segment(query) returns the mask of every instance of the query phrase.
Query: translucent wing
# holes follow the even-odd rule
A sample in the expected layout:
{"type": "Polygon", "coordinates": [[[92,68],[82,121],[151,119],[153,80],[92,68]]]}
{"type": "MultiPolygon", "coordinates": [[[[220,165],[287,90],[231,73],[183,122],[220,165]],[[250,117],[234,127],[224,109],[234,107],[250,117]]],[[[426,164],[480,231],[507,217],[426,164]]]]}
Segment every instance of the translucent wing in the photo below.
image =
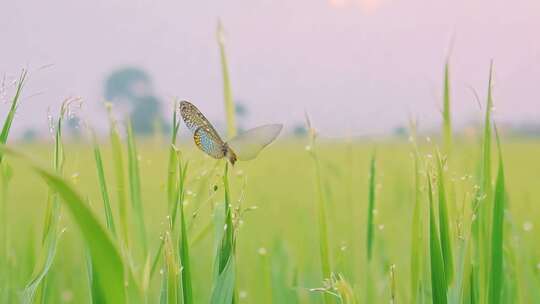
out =
{"type": "Polygon", "coordinates": [[[280,124],[268,124],[270,125],[265,125],[251,129],[237,136],[228,142],[227,144],[234,152],[239,160],[250,160],[255,158],[261,150],[275,140],[279,134],[283,126],[280,124]]]}
{"type": "Polygon", "coordinates": [[[223,158],[225,155],[224,143],[221,139],[213,130],[208,127],[200,127],[194,131],[194,140],[197,146],[203,151],[212,157],[218,159],[223,158]]]}
{"type": "Polygon", "coordinates": [[[198,108],[189,102],[185,101],[181,101],[180,106],[180,112],[183,119],[187,127],[194,133],[198,128],[202,127],[206,127],[212,131],[218,138],[219,136],[215,130],[211,124],[207,119],[198,109],[198,108]]]}

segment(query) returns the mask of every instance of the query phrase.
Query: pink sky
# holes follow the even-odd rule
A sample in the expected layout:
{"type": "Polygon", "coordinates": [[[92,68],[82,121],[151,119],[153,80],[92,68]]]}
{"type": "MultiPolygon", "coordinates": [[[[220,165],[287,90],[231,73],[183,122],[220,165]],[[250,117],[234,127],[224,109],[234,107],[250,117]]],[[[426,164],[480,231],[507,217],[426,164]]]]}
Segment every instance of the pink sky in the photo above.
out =
{"type": "MultiPolygon", "coordinates": [[[[45,129],[47,124],[47,108],[57,109],[66,96],[83,96],[86,109],[81,113],[92,123],[102,127],[105,116],[101,102],[103,79],[112,69],[128,65],[140,66],[149,72],[153,78],[157,94],[168,103],[176,96],[196,103],[212,121],[223,121],[222,84],[215,30],[218,16],[222,19],[227,33],[226,40],[234,97],[246,101],[251,113],[249,125],[271,122],[283,122],[289,125],[302,121],[304,108],[311,114],[313,122],[324,135],[348,135],[377,133],[407,122],[409,115],[417,116],[422,126],[433,126],[439,123],[443,66],[453,33],[455,37],[451,59],[454,119],[458,125],[480,118],[480,113],[468,86],[476,88],[483,99],[485,95],[490,58],[495,62],[494,92],[496,107],[496,119],[500,121],[540,121],[540,0],[501,1],[485,0],[432,1],[422,0],[263,0],[195,1],[105,0],[87,1],[55,0],[49,1],[5,0],[0,3],[1,50],[0,73],[14,78],[23,66],[33,71],[24,95],[43,94],[23,100],[14,126],[18,132],[30,125],[45,129]],[[34,71],[49,63],[54,66],[40,71],[34,71]]],[[[7,103],[1,106],[4,113],[7,103]]]]}

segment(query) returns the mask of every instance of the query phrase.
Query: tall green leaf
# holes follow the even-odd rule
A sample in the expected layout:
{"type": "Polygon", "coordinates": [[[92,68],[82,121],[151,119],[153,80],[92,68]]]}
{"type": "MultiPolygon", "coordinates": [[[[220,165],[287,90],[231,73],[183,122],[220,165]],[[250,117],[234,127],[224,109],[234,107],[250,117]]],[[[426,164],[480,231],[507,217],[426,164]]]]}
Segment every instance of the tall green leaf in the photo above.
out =
{"type": "MultiPolygon", "coordinates": [[[[19,104],[20,98],[25,82],[27,75],[27,70],[22,70],[21,74],[17,83],[16,91],[14,97],[12,98],[11,105],[3,125],[2,130],[0,134],[0,144],[4,145],[7,141],[12,124],[15,117],[16,111],[19,104]]],[[[1,163],[3,155],[0,153],[0,163],[1,163]]]]}
{"type": "MultiPolygon", "coordinates": [[[[309,137],[310,143],[307,150],[313,161],[313,165],[315,174],[315,182],[317,205],[318,220],[319,240],[319,246],[321,265],[322,280],[329,280],[331,277],[331,265],[329,249],[329,242],[326,203],[319,159],[315,146],[316,133],[310,122],[309,116],[305,112],[306,119],[306,123],[309,133],[309,137]]],[[[332,303],[334,299],[327,293],[323,293],[323,300],[325,304],[332,303]]]]}
{"type": "Polygon", "coordinates": [[[110,129],[109,131],[111,143],[112,153],[116,183],[116,190],[118,205],[118,210],[120,226],[120,231],[121,239],[125,248],[128,249],[130,244],[129,233],[129,224],[125,182],[124,171],[124,165],[122,149],[122,142],[119,134],[117,121],[114,118],[112,112],[112,107],[110,104],[106,104],[109,116],[110,129]]]}
{"type": "Polygon", "coordinates": [[[144,214],[141,193],[141,187],[138,156],[132,127],[130,122],[128,122],[127,130],[128,152],[128,171],[130,190],[132,205],[134,211],[135,223],[140,243],[142,247],[142,252],[143,260],[146,260],[148,253],[148,248],[146,232],[146,228],[144,220],[144,214]]]}
{"type": "Polygon", "coordinates": [[[107,184],[100,150],[99,145],[94,134],[94,147],[93,147],[99,185],[103,203],[106,222],[107,229],[112,232],[113,235],[116,235],[116,231],[114,223],[114,219],[111,208],[107,184]]]}
{"type": "Polygon", "coordinates": [[[445,187],[444,168],[443,161],[438,153],[437,153],[438,183],[439,218],[439,223],[441,246],[445,268],[445,278],[448,285],[450,285],[453,279],[454,267],[452,245],[451,226],[448,217],[448,210],[445,187]]]}
{"type": "Polygon", "coordinates": [[[499,155],[499,165],[495,189],[493,205],[491,239],[491,246],[489,280],[489,284],[488,303],[493,304],[502,303],[502,293],[504,276],[503,269],[503,242],[504,226],[505,190],[505,178],[503,162],[499,138],[497,133],[497,143],[499,155]]]}
{"type": "MultiPolygon", "coordinates": [[[[11,155],[21,158],[27,162],[33,169],[62,199],[60,200],[72,216],[74,221],[79,228],[86,242],[94,264],[96,272],[100,273],[100,279],[98,285],[106,299],[106,303],[126,303],[126,298],[124,278],[124,264],[119,251],[114,244],[110,236],[94,214],[78,193],[60,176],[45,169],[31,161],[25,156],[3,146],[0,150],[11,155]]],[[[128,280],[130,283],[135,281],[129,274],[128,280]]],[[[49,235],[54,238],[55,234],[49,235]]]]}
{"type": "MultiPolygon", "coordinates": [[[[180,259],[182,266],[182,273],[181,278],[183,297],[183,304],[189,304],[194,303],[193,293],[192,288],[192,282],[189,243],[188,233],[186,226],[186,220],[184,212],[184,183],[185,173],[184,173],[182,178],[179,179],[178,192],[181,192],[181,200],[176,204],[180,206],[180,232],[179,247],[180,259]]],[[[186,166],[182,171],[182,165],[179,161],[179,171],[182,172],[186,172],[187,168],[186,166]]]]}
{"type": "Polygon", "coordinates": [[[367,257],[369,263],[371,260],[373,247],[374,229],[374,222],[373,220],[375,204],[375,163],[376,159],[375,152],[373,152],[370,163],[369,183],[368,190],[368,198],[367,221],[367,238],[366,236],[367,244],[367,257]]]}
{"type": "MultiPolygon", "coordinates": [[[[181,169],[181,156],[180,151],[175,147],[177,136],[179,130],[180,122],[178,115],[178,102],[174,101],[173,120],[173,127],[171,135],[171,140],[169,150],[167,173],[167,189],[168,211],[168,216],[173,218],[171,230],[175,232],[175,221],[177,212],[178,204],[181,200],[178,199],[181,191],[183,194],[183,180],[179,184],[179,179],[184,179],[186,169],[183,174],[179,169],[181,169]],[[182,186],[179,190],[178,185],[182,186]]],[[[151,276],[155,273],[161,257],[164,243],[162,240],[154,257],[151,269],[151,276]]]]}
{"type": "Polygon", "coordinates": [[[444,263],[439,239],[439,235],[435,218],[435,215],[431,182],[431,177],[428,172],[428,195],[430,207],[430,225],[429,242],[430,252],[431,274],[432,295],[433,303],[438,304],[447,304],[447,287],[444,263]]]}
{"type": "MultiPolygon", "coordinates": [[[[221,236],[215,260],[215,273],[210,302],[212,304],[229,304],[234,302],[235,278],[235,241],[234,230],[232,219],[232,209],[230,197],[230,192],[228,176],[228,163],[226,163],[223,178],[225,196],[224,207],[224,213],[225,217],[223,233],[217,233],[217,237],[221,236]]],[[[220,219],[220,217],[216,217],[216,221],[220,219]]]]}
{"type": "Polygon", "coordinates": [[[422,190],[421,167],[419,151],[417,146],[416,137],[416,126],[413,121],[410,123],[411,136],[413,147],[414,169],[414,187],[415,191],[414,196],[414,204],[412,224],[411,235],[411,257],[410,261],[411,271],[411,303],[417,303],[419,299],[423,299],[422,289],[424,284],[422,275],[425,267],[423,267],[424,254],[426,249],[423,243],[424,239],[424,232],[425,210],[422,205],[422,190]]]}
{"type": "Polygon", "coordinates": [[[224,31],[221,22],[218,22],[217,33],[217,41],[219,46],[220,52],[220,57],[222,70],[223,84],[224,101],[225,105],[227,126],[227,135],[229,139],[233,138],[237,133],[236,121],[235,114],[235,108],[234,101],[232,95],[227,59],[225,51],[224,31]]]}
{"type": "Polygon", "coordinates": [[[450,94],[449,63],[449,59],[446,60],[444,71],[444,77],[443,100],[443,132],[445,153],[448,155],[450,153],[452,144],[452,130],[451,121],[450,98],[450,94]]]}

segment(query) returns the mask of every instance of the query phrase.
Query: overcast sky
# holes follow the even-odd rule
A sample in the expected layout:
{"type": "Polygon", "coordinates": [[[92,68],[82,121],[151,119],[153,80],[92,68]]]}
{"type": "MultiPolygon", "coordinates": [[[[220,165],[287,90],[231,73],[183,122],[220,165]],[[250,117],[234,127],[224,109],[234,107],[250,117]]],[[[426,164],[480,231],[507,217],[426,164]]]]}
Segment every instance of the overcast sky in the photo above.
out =
{"type": "MultiPolygon", "coordinates": [[[[492,58],[496,64],[494,89],[497,120],[509,122],[540,121],[540,0],[464,0],[442,1],[414,0],[230,0],[226,1],[112,0],[77,1],[69,0],[1,0],[0,5],[0,74],[12,79],[24,66],[32,72],[14,127],[19,132],[31,125],[46,131],[48,106],[55,112],[66,96],[82,96],[85,101],[84,118],[99,127],[104,126],[105,112],[102,106],[104,77],[114,69],[125,66],[137,66],[146,70],[152,77],[156,94],[165,102],[164,111],[168,112],[173,96],[192,101],[213,121],[223,122],[222,81],[215,32],[218,16],[223,21],[234,97],[245,102],[250,111],[249,126],[270,122],[283,122],[289,125],[302,121],[304,108],[311,114],[313,122],[324,135],[355,135],[381,132],[406,123],[410,115],[417,117],[423,127],[439,124],[443,67],[453,35],[454,41],[451,53],[453,116],[458,125],[480,118],[478,106],[469,87],[476,87],[483,102],[486,91],[489,63],[492,58]]],[[[8,105],[4,103],[0,107],[4,114],[8,105]]]]}

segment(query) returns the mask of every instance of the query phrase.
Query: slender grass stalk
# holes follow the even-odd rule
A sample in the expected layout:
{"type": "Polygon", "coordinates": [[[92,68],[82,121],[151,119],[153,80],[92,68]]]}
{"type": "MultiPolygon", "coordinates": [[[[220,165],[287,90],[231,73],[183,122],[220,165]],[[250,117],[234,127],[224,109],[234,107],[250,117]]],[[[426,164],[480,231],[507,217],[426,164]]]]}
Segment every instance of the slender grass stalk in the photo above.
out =
{"type": "Polygon", "coordinates": [[[451,229],[449,218],[445,187],[444,168],[443,160],[441,158],[440,153],[437,153],[438,185],[439,217],[439,226],[441,246],[443,257],[446,283],[449,285],[452,283],[454,271],[454,266],[453,257],[451,229]]]}
{"type": "MultiPolygon", "coordinates": [[[[179,191],[183,191],[183,181],[181,182],[182,187],[178,190],[178,180],[185,178],[185,173],[179,172],[177,168],[182,168],[178,164],[181,158],[180,151],[175,147],[180,124],[180,120],[178,116],[178,102],[175,100],[173,111],[173,126],[171,136],[171,140],[169,150],[167,176],[167,189],[168,211],[168,216],[173,219],[171,230],[175,232],[175,221],[179,199],[179,191]]],[[[154,257],[151,269],[150,276],[152,277],[156,270],[162,253],[164,242],[162,241],[159,245],[158,249],[154,257]]]]}
{"type": "MultiPolygon", "coordinates": [[[[39,288],[42,286],[46,276],[48,273],[53,263],[56,253],[57,245],[59,237],[59,233],[56,233],[56,231],[52,231],[46,235],[43,245],[43,250],[39,257],[37,262],[34,267],[34,272],[31,279],[26,285],[22,293],[21,299],[21,303],[29,304],[33,303],[39,288]]],[[[45,288],[42,288],[42,293],[41,299],[45,298],[45,288]]]]}
{"type": "Polygon", "coordinates": [[[122,149],[122,142],[119,134],[117,121],[114,118],[112,112],[112,105],[106,104],[109,116],[110,129],[109,133],[111,142],[112,153],[116,183],[116,193],[117,197],[121,239],[126,250],[130,248],[128,209],[127,206],[126,190],[124,172],[124,165],[122,149]]]}
{"type": "Polygon", "coordinates": [[[0,268],[5,270],[0,272],[0,302],[5,303],[11,302],[9,293],[10,287],[10,280],[9,276],[12,270],[8,257],[10,253],[9,231],[8,214],[7,203],[8,205],[8,195],[9,185],[12,175],[11,167],[5,161],[0,163],[0,268]]]}
{"type": "MultiPolygon", "coordinates": [[[[230,193],[228,175],[228,163],[226,163],[223,178],[225,196],[224,207],[224,231],[217,233],[219,244],[216,256],[214,281],[212,289],[210,303],[213,304],[226,304],[235,303],[236,267],[235,248],[236,243],[232,217],[232,209],[230,197],[230,193]]],[[[221,217],[217,217],[219,223],[221,217]]]]}
{"type": "MultiPolygon", "coordinates": [[[[7,141],[12,124],[15,117],[16,111],[18,107],[22,90],[26,82],[25,82],[27,75],[27,70],[22,70],[21,74],[17,83],[16,91],[14,97],[12,98],[11,105],[3,125],[2,130],[0,134],[0,144],[5,145],[7,141]]],[[[0,153],[0,164],[2,161],[3,155],[0,153]]]]}
{"type": "MultiPolygon", "coordinates": [[[[473,201],[473,207],[477,219],[472,223],[472,230],[475,252],[473,262],[474,283],[478,290],[486,290],[489,273],[489,263],[487,259],[490,251],[489,248],[490,245],[489,232],[490,223],[489,210],[491,210],[492,199],[491,148],[491,138],[492,134],[491,119],[491,112],[493,107],[492,88],[493,62],[491,62],[489,74],[486,109],[485,110],[485,116],[482,145],[482,153],[480,169],[480,184],[476,195],[473,201]]],[[[485,293],[479,292],[474,302],[485,303],[485,293]]]]}
{"type": "Polygon", "coordinates": [[[505,176],[500,142],[498,134],[496,133],[497,144],[499,156],[499,166],[498,170],[494,196],[492,218],[490,266],[489,286],[487,299],[489,304],[495,304],[502,303],[502,293],[504,277],[503,268],[503,256],[504,212],[506,195],[505,186],[505,176]]]}
{"type": "Polygon", "coordinates": [[[416,139],[416,126],[414,122],[411,122],[410,126],[413,148],[414,170],[414,179],[415,187],[413,217],[412,223],[411,238],[411,303],[417,303],[419,299],[423,299],[423,287],[424,283],[422,274],[425,267],[423,261],[425,250],[423,243],[424,243],[424,220],[425,209],[422,205],[421,176],[421,165],[419,152],[416,139]]]}
{"type": "Polygon", "coordinates": [[[173,124],[172,128],[170,144],[169,149],[168,168],[167,181],[167,187],[168,209],[170,214],[173,209],[173,205],[178,202],[174,199],[176,199],[176,185],[178,177],[177,164],[177,159],[178,159],[176,146],[175,148],[180,122],[178,115],[178,103],[176,100],[174,103],[173,118],[173,124]]]}
{"type": "Polygon", "coordinates": [[[393,304],[397,303],[397,292],[396,273],[396,265],[394,264],[393,263],[390,267],[390,303],[393,304]]]}
{"type": "Polygon", "coordinates": [[[172,241],[170,232],[166,232],[164,239],[164,249],[165,272],[164,277],[167,283],[167,299],[166,303],[170,304],[177,303],[182,303],[178,300],[182,297],[182,292],[179,288],[178,280],[179,272],[179,267],[174,250],[173,242],[172,241]]]}
{"type": "MultiPolygon", "coordinates": [[[[0,150],[1,189],[0,198],[0,269],[5,269],[0,274],[0,286],[2,287],[0,291],[0,302],[10,302],[9,287],[9,276],[8,249],[9,251],[8,231],[9,223],[8,225],[7,202],[8,185],[12,174],[10,167],[3,161],[3,154],[0,150]]],[[[15,94],[11,101],[11,105],[1,131],[0,136],[0,144],[5,145],[8,139],[9,134],[20,99],[27,75],[27,71],[23,70],[18,80],[15,94]]]]}
{"type": "Polygon", "coordinates": [[[452,145],[452,131],[451,120],[450,97],[450,82],[449,59],[446,60],[444,71],[444,75],[443,98],[443,126],[444,146],[444,150],[447,156],[450,154],[452,145]]]}
{"type": "Polygon", "coordinates": [[[178,164],[179,168],[178,169],[182,174],[182,178],[179,178],[178,192],[182,194],[180,196],[181,200],[176,204],[180,206],[180,228],[179,247],[180,259],[183,269],[181,278],[183,299],[183,304],[189,304],[194,303],[193,293],[192,288],[192,281],[190,257],[189,242],[186,219],[184,209],[184,189],[185,173],[187,170],[187,163],[186,167],[182,168],[182,164],[179,160],[178,164]]]}
{"type": "MultiPolygon", "coordinates": [[[[306,124],[308,128],[310,137],[310,144],[307,149],[313,161],[315,176],[315,182],[317,202],[319,237],[319,247],[321,263],[321,271],[323,278],[323,280],[331,278],[331,268],[329,248],[327,216],[325,197],[323,191],[323,184],[321,175],[320,162],[317,154],[315,150],[315,142],[316,134],[314,129],[312,128],[310,120],[306,112],[306,124]]],[[[323,293],[323,299],[325,304],[332,303],[333,301],[332,297],[327,293],[323,293]]]]}
{"type": "Polygon", "coordinates": [[[96,165],[97,172],[99,185],[103,203],[107,229],[116,237],[116,232],[112,210],[110,205],[110,201],[106,179],[100,149],[95,134],[93,134],[93,140],[94,144],[93,148],[96,165]]]}
{"type": "MultiPolygon", "coordinates": [[[[53,188],[49,189],[46,211],[42,239],[43,250],[40,257],[41,262],[35,265],[34,272],[31,279],[26,285],[23,292],[23,302],[28,303],[32,303],[37,292],[41,292],[41,303],[47,299],[46,276],[50,269],[56,253],[56,249],[58,241],[60,214],[60,199],[57,192],[53,188]]],[[[71,104],[79,99],[67,98],[63,102],[61,106],[59,116],[53,129],[55,133],[54,138],[53,169],[60,177],[63,173],[63,169],[65,157],[62,137],[63,121],[68,112],[71,104]]]]}
{"type": "Polygon", "coordinates": [[[368,263],[371,261],[373,248],[374,230],[374,222],[373,220],[375,204],[375,189],[376,155],[373,151],[370,163],[369,183],[368,190],[368,196],[367,223],[367,238],[366,236],[367,246],[366,245],[368,263]]]}
{"type": "Polygon", "coordinates": [[[429,242],[430,252],[431,274],[432,295],[433,303],[439,304],[443,304],[447,303],[447,286],[445,274],[445,269],[443,257],[439,240],[439,235],[435,218],[435,214],[431,181],[431,177],[428,171],[428,196],[430,207],[430,225],[429,242]]]}
{"type": "MultiPolygon", "coordinates": [[[[327,219],[326,202],[324,198],[322,181],[320,165],[318,157],[314,152],[312,155],[314,162],[315,178],[316,182],[318,215],[319,237],[320,254],[321,262],[321,269],[323,278],[330,278],[331,274],[330,258],[328,240],[328,228],[327,219]]],[[[332,302],[331,297],[325,293],[324,295],[324,299],[325,304],[332,302]]]]}
{"type": "Polygon", "coordinates": [[[220,20],[218,23],[216,34],[219,47],[220,51],[220,57],[222,70],[223,84],[224,100],[225,104],[227,127],[227,135],[229,139],[234,137],[237,133],[237,128],[236,124],[235,111],[234,100],[233,100],[231,87],[229,75],[227,59],[225,49],[224,33],[223,26],[220,20]]]}
{"type": "Polygon", "coordinates": [[[141,193],[141,187],[138,156],[133,132],[131,122],[128,122],[127,128],[128,160],[128,171],[130,191],[132,204],[137,232],[142,249],[143,260],[146,260],[148,253],[148,248],[146,232],[146,228],[144,220],[144,214],[141,193]]]}

